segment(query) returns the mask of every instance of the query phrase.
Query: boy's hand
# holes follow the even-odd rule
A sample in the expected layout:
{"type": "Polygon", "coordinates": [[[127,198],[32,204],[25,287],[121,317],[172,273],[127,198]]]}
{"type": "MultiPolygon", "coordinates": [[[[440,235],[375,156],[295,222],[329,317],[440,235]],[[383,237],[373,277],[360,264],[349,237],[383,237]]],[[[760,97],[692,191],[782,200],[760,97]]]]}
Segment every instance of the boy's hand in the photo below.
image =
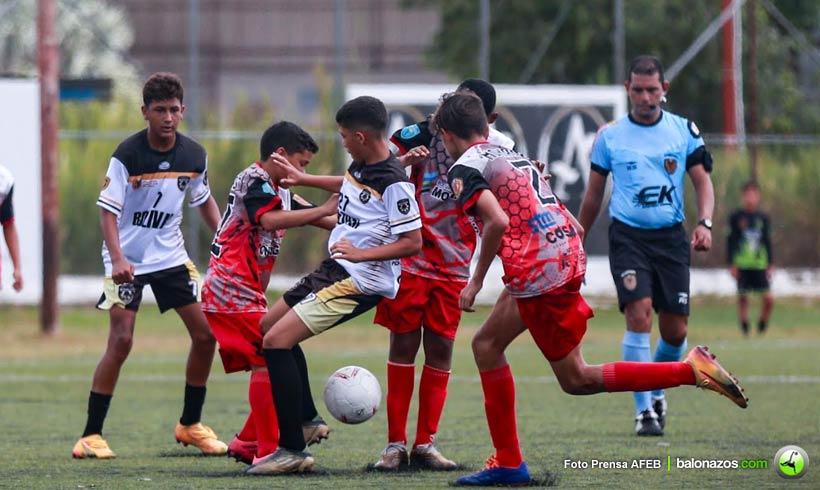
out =
{"type": "Polygon", "coordinates": [[[475,312],[474,305],[475,298],[482,288],[484,284],[472,278],[460,293],[459,304],[460,309],[467,312],[475,312]]]}
{"type": "Polygon", "coordinates": [[[278,153],[272,153],[270,157],[275,166],[276,166],[285,172],[285,176],[280,180],[279,185],[284,188],[290,188],[288,187],[299,185],[303,173],[293,167],[287,159],[278,153]]]}
{"type": "Polygon", "coordinates": [[[17,293],[23,289],[23,280],[22,275],[20,270],[16,268],[13,272],[13,288],[17,293]]]}
{"type": "Polygon", "coordinates": [[[331,254],[331,258],[338,259],[343,259],[355,263],[364,261],[363,250],[354,246],[350,241],[345,238],[343,238],[331,245],[330,250],[331,254]]]}
{"type": "Polygon", "coordinates": [[[134,280],[134,275],[135,269],[134,265],[123,259],[112,262],[112,279],[115,284],[123,284],[132,283],[134,280]]]}
{"type": "Polygon", "coordinates": [[[402,165],[406,167],[422,163],[428,159],[430,154],[429,149],[425,146],[421,145],[413,148],[403,155],[398,158],[402,165]]]}
{"type": "Polygon", "coordinates": [[[336,213],[338,208],[339,194],[332,194],[326,202],[321,205],[321,207],[326,216],[330,216],[336,213]]]}

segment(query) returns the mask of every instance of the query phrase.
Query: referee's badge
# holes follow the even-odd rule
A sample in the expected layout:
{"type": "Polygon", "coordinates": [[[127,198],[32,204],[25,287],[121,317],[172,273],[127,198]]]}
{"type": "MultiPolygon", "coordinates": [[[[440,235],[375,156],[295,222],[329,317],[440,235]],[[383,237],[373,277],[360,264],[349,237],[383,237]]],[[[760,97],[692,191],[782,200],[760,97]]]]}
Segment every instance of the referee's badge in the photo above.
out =
{"type": "Polygon", "coordinates": [[[630,291],[634,290],[637,286],[637,278],[635,270],[627,270],[620,274],[623,281],[623,284],[626,289],[630,291]]]}
{"type": "Polygon", "coordinates": [[[664,161],[664,166],[668,174],[672,174],[676,171],[677,167],[677,163],[676,159],[672,158],[665,158],[664,161]]]}
{"type": "Polygon", "coordinates": [[[135,286],[131,283],[119,284],[117,289],[118,293],[118,297],[123,304],[126,305],[130,304],[133,300],[135,296],[135,286]]]}

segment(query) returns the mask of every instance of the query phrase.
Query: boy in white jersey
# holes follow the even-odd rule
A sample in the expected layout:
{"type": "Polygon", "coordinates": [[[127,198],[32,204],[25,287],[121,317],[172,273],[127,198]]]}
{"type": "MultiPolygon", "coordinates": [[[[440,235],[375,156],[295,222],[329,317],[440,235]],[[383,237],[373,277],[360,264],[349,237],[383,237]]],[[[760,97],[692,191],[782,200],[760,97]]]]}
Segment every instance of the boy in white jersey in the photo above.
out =
{"type": "Polygon", "coordinates": [[[364,96],[346,102],[335,115],[344,146],[353,159],[344,178],[305,176],[298,182],[340,192],[336,225],[328,241],[331,258],[325,260],[317,270],[305,277],[285,294],[262,319],[263,330],[269,328],[262,340],[280,430],[279,449],[247,470],[257,474],[276,474],[310,471],[314,463],[313,457],[304,452],[305,444],[302,432],[302,381],[291,349],[301,341],[325,331],[374,307],[384,297],[396,297],[401,269],[399,258],[418,253],[421,247],[420,216],[413,189],[401,165],[389,150],[384,132],[387,126],[387,112],[382,102],[372,97],[364,96]]]}
{"type": "Polygon", "coordinates": [[[506,347],[527,329],[552,368],[561,386],[566,392],[576,395],[693,385],[725,395],[742,408],[747,407],[747,400],[736,380],[718,364],[705,348],[699,346],[691,351],[685,362],[649,363],[618,362],[592,366],[586,364],[580,352],[580,345],[592,311],[578,292],[587,264],[581,241],[583,230],[525,156],[486,141],[487,121],[479,98],[472,94],[456,93],[445,97],[434,118],[448,152],[456,161],[450,169],[450,183],[463,211],[478,217],[482,230],[482,242],[475,271],[460,297],[460,308],[470,312],[494,256],[498,255],[503,265],[506,290],[471,342],[482,384],[487,420],[495,451],[482,471],[459,478],[454,484],[469,486],[524,485],[530,482],[530,474],[521,454],[517,431],[514,379],[505,355],[506,347]]]}
{"type": "Polygon", "coordinates": [[[143,286],[150,284],[161,312],[175,308],[191,336],[191,348],[188,357],[183,414],[175,429],[176,440],[185,445],[194,445],[206,454],[225,454],[227,447],[210,428],[201,424],[200,419],[216,342],[199,304],[199,277],[185,250],[181,231],[182,207],[187,193],[189,207],[197,207],[206,224],[215,232],[219,222],[219,211],[207,184],[207,154],[199,144],[176,130],[184,112],[182,86],[178,77],[170,73],[154,73],[144,85],[142,113],[149,126],[123,141],[112,156],[97,204],[100,208],[104,241],[102,254],[105,268],[104,291],[96,307],[109,311],[110,328],[106,350],[95,371],[88,403],[88,417],[85,430],[72,451],[73,457],[108,459],[116,456],[102,437],[102,428],[121,368],[130,352],[137,311],[141,303],[143,286]]]}

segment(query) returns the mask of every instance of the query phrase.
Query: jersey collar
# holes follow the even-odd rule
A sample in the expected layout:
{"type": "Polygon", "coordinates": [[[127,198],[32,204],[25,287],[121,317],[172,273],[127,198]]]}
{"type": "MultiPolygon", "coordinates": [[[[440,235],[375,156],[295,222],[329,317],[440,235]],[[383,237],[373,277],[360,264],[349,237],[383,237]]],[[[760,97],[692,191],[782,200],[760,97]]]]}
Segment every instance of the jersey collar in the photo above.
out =
{"type": "Polygon", "coordinates": [[[665,111],[661,110],[661,112],[659,118],[654,122],[649,124],[640,122],[633,118],[631,114],[631,112],[627,114],[628,116],[629,121],[636,125],[644,127],[650,127],[658,125],[662,120],[665,111]]]}

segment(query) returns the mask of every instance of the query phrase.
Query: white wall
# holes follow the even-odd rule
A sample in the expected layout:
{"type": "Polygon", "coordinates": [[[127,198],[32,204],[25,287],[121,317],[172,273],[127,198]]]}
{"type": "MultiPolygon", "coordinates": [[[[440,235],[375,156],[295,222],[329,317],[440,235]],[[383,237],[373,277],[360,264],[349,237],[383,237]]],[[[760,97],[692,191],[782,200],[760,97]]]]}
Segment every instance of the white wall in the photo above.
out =
{"type": "Polygon", "coordinates": [[[13,201],[16,225],[19,237],[24,283],[24,290],[17,294],[12,288],[12,266],[4,239],[0,239],[2,243],[2,282],[3,288],[0,292],[0,303],[38,303],[42,293],[41,174],[39,81],[30,79],[0,79],[0,143],[0,163],[10,170],[15,179],[13,201]]]}

